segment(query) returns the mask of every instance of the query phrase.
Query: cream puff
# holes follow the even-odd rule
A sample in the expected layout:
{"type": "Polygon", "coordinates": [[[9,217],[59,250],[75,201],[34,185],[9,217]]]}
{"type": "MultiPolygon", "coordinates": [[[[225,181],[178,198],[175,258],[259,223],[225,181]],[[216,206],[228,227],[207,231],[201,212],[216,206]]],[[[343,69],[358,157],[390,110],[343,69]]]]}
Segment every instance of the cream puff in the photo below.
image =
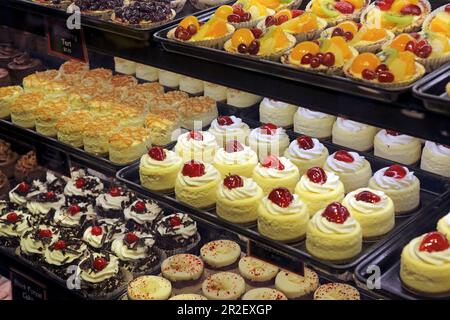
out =
{"type": "Polygon", "coordinates": [[[257,153],[260,160],[265,159],[269,155],[273,155],[278,156],[283,155],[290,143],[289,138],[284,129],[280,128],[273,124],[268,123],[254,129],[250,132],[249,139],[249,144],[252,149],[257,153]]]}
{"type": "Polygon", "coordinates": [[[249,126],[243,122],[240,118],[233,116],[221,116],[212,121],[210,128],[207,130],[216,137],[216,140],[219,146],[224,148],[227,142],[235,140],[239,141],[242,144],[247,144],[248,136],[250,132],[249,126]]]}
{"type": "Polygon", "coordinates": [[[265,123],[272,123],[278,126],[283,127],[289,127],[293,125],[293,119],[298,107],[288,103],[267,98],[264,98],[261,102],[259,108],[260,122],[265,123]]]}
{"type": "Polygon", "coordinates": [[[351,120],[339,117],[333,126],[332,135],[332,142],[339,145],[359,151],[365,151],[369,150],[373,148],[374,141],[374,137],[378,130],[374,127],[351,120]]]}
{"type": "Polygon", "coordinates": [[[389,160],[408,165],[414,164],[419,161],[421,154],[421,144],[419,139],[390,130],[382,130],[376,134],[374,142],[374,152],[375,156],[381,157],[389,160]]]}
{"type": "Polygon", "coordinates": [[[420,168],[423,170],[444,176],[445,177],[450,177],[450,146],[434,143],[436,142],[427,141],[423,149],[420,168]]]}
{"type": "Polygon", "coordinates": [[[300,106],[294,116],[294,131],[298,133],[302,134],[316,138],[329,138],[332,134],[332,128],[336,118],[335,116],[328,115],[324,113],[310,110],[300,106]]]}
{"type": "Polygon", "coordinates": [[[201,131],[191,131],[178,136],[177,143],[174,149],[177,154],[185,161],[191,160],[191,159],[208,163],[212,163],[214,159],[215,154],[218,148],[215,136],[209,132],[201,131]]]}
{"type": "Polygon", "coordinates": [[[327,158],[329,154],[328,150],[318,139],[303,135],[298,137],[290,143],[289,147],[285,150],[284,156],[292,161],[297,167],[299,169],[300,175],[303,175],[309,168],[314,167],[323,167],[327,158]]]}

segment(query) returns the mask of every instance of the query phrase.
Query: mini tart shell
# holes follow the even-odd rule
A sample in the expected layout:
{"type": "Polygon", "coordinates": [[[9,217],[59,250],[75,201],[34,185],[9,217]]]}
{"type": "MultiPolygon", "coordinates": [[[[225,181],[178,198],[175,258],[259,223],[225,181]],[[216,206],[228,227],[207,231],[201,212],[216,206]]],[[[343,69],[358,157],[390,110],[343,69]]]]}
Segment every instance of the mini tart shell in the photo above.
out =
{"type": "MultiPolygon", "coordinates": [[[[368,44],[362,45],[351,45],[360,53],[369,52],[374,53],[378,52],[383,46],[385,44],[391,41],[395,38],[395,34],[391,31],[390,30],[386,30],[387,34],[385,38],[379,40],[368,44]]],[[[336,27],[337,26],[329,28],[328,28],[324,30],[321,34],[321,38],[325,38],[327,39],[331,38],[333,32],[336,27]]]]}
{"type": "Polygon", "coordinates": [[[385,88],[402,88],[407,86],[415,82],[419,79],[422,78],[426,71],[424,66],[416,61],[416,75],[410,79],[398,82],[386,83],[381,83],[375,80],[367,80],[354,76],[349,70],[351,66],[353,59],[347,63],[344,67],[344,72],[346,77],[352,80],[372,84],[378,87],[385,88]]]}
{"type": "MultiPolygon", "coordinates": [[[[287,33],[291,34],[295,37],[297,42],[300,42],[309,40],[313,40],[319,38],[324,30],[327,26],[327,22],[323,18],[317,17],[318,25],[319,23],[319,28],[307,32],[295,33],[294,33],[284,30],[287,33]]],[[[264,33],[267,29],[265,25],[265,18],[264,20],[259,22],[257,26],[257,28],[261,29],[264,33]]]]}
{"type": "Polygon", "coordinates": [[[278,61],[282,55],[286,52],[290,50],[294,47],[296,43],[296,39],[293,35],[286,32],[285,33],[289,41],[289,46],[276,52],[272,53],[268,55],[258,55],[240,54],[242,53],[232,51],[231,43],[231,39],[226,42],[224,46],[225,51],[229,53],[252,59],[264,59],[274,61],[278,61]]]}
{"type": "Polygon", "coordinates": [[[114,23],[125,26],[136,27],[136,28],[145,29],[157,27],[162,25],[174,19],[176,15],[176,11],[173,9],[171,9],[171,15],[162,21],[157,22],[147,21],[142,21],[137,25],[133,25],[128,22],[124,22],[116,17],[115,12],[112,13],[110,18],[114,23]]]}
{"type": "Polygon", "coordinates": [[[196,46],[202,46],[211,48],[215,48],[222,49],[224,45],[225,42],[230,39],[233,34],[235,30],[235,29],[231,24],[227,23],[226,26],[227,24],[228,33],[218,38],[212,39],[201,40],[193,41],[184,41],[176,38],[175,35],[175,31],[177,27],[174,28],[170,30],[167,34],[167,38],[196,46]]]}
{"type": "Polygon", "coordinates": [[[429,32],[429,30],[428,29],[430,24],[433,19],[438,13],[446,11],[445,10],[445,8],[448,4],[442,6],[437,8],[428,15],[425,19],[422,25],[422,32],[429,32]]]}
{"type": "MultiPolygon", "coordinates": [[[[428,0],[420,0],[421,4],[427,9],[426,12],[422,12],[421,18],[417,20],[414,24],[402,27],[394,28],[391,31],[396,35],[403,33],[410,33],[419,31],[421,29],[424,22],[427,16],[431,11],[431,6],[428,0]]],[[[370,11],[370,10],[377,9],[375,3],[376,2],[373,2],[364,9],[362,13],[360,18],[360,22],[364,25],[368,25],[367,20],[367,16],[370,11]]]]}
{"type": "Polygon", "coordinates": [[[237,23],[229,23],[237,30],[243,28],[252,28],[258,25],[263,21],[265,21],[266,17],[269,16],[273,15],[276,13],[275,10],[274,10],[267,8],[266,11],[267,9],[266,15],[260,17],[256,19],[253,19],[249,21],[237,23]]]}
{"type": "MultiPolygon", "coordinates": [[[[289,60],[289,56],[291,52],[290,51],[285,53],[285,54],[281,56],[281,60],[282,64],[288,65],[288,66],[302,70],[306,70],[312,72],[329,74],[330,75],[343,75],[344,73],[343,69],[345,69],[345,65],[340,67],[327,67],[322,65],[317,68],[305,67],[304,65],[300,64],[292,64],[289,60]]],[[[348,61],[353,61],[354,58],[358,55],[358,51],[354,48],[350,47],[351,52],[352,50],[353,58],[348,61]]]]}
{"type": "MultiPolygon", "coordinates": [[[[368,6],[369,6],[370,0],[365,0],[365,4],[361,9],[355,10],[355,12],[351,14],[342,14],[335,18],[328,18],[330,19],[323,18],[326,22],[327,20],[328,27],[332,27],[336,25],[341,22],[348,20],[351,20],[359,22],[361,16],[364,11],[367,10],[368,6]]],[[[312,0],[310,0],[305,9],[305,11],[310,12],[312,12],[312,0]]]]}

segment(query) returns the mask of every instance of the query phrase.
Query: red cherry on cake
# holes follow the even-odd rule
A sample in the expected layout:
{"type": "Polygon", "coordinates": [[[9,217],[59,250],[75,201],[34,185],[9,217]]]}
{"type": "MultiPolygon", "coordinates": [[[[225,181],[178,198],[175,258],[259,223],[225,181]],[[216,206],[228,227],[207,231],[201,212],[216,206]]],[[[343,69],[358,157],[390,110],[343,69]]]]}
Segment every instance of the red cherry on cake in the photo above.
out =
{"type": "Polygon", "coordinates": [[[152,147],[148,152],[149,157],[153,159],[158,161],[162,161],[166,158],[166,154],[163,148],[159,147],[152,147]]]}
{"type": "Polygon", "coordinates": [[[171,217],[169,221],[171,226],[174,227],[180,226],[182,223],[182,222],[181,218],[175,215],[176,216],[171,217]]]}
{"type": "Polygon", "coordinates": [[[98,271],[100,271],[104,269],[107,266],[108,262],[105,258],[99,257],[100,258],[95,258],[95,260],[93,262],[93,268],[98,271]]]}
{"type": "Polygon", "coordinates": [[[51,191],[47,191],[49,192],[46,192],[45,196],[47,200],[54,200],[56,196],[57,195],[53,192],[51,191]]]}
{"type": "Polygon", "coordinates": [[[419,248],[420,251],[433,252],[438,252],[442,251],[447,250],[450,246],[449,242],[445,235],[439,232],[435,231],[427,234],[425,236],[422,240],[422,241],[419,248]]]}
{"type": "Polygon", "coordinates": [[[109,194],[113,197],[118,197],[122,195],[122,192],[120,188],[118,187],[112,187],[109,192],[109,194]]]}
{"type": "Polygon", "coordinates": [[[128,232],[125,236],[125,240],[128,244],[132,244],[138,241],[139,239],[139,238],[136,234],[132,232],[128,232]]]}
{"type": "Polygon", "coordinates": [[[334,202],[329,205],[325,209],[322,214],[322,217],[324,217],[329,221],[338,224],[343,224],[350,216],[350,214],[346,207],[345,207],[341,204],[338,202],[334,202]]]}
{"type": "Polygon", "coordinates": [[[66,242],[63,240],[57,240],[59,241],[55,242],[54,247],[54,249],[58,250],[62,250],[62,249],[66,248],[66,242]]]}
{"type": "Polygon", "coordinates": [[[72,204],[74,205],[71,205],[68,209],[69,214],[73,216],[80,212],[81,210],[80,206],[76,204],[72,204]]]}
{"type": "Polygon", "coordinates": [[[48,238],[52,237],[52,231],[48,229],[41,229],[38,234],[40,238],[48,238]]]}
{"type": "Polygon", "coordinates": [[[8,222],[13,223],[17,222],[18,221],[18,217],[17,213],[13,212],[11,212],[7,214],[6,219],[8,222]]]}
{"type": "Polygon", "coordinates": [[[285,167],[278,157],[277,157],[274,155],[268,155],[261,163],[261,165],[266,168],[270,168],[279,170],[281,171],[285,169],[285,167]]]}
{"type": "Polygon", "coordinates": [[[354,162],[354,158],[348,151],[342,150],[340,150],[336,152],[335,151],[334,158],[335,159],[342,162],[350,163],[354,162]]]}
{"type": "Polygon", "coordinates": [[[91,234],[95,236],[99,236],[102,235],[103,231],[103,229],[99,226],[93,226],[91,229],[91,234]]]}
{"type": "Polygon", "coordinates": [[[420,7],[414,4],[410,4],[405,6],[399,11],[403,14],[408,15],[415,15],[417,16],[422,14],[422,11],[420,7]]]}
{"type": "Polygon", "coordinates": [[[406,169],[403,166],[399,165],[392,165],[385,171],[384,176],[391,177],[398,179],[401,179],[405,177],[407,173],[406,169]]]}
{"type": "Polygon", "coordinates": [[[188,135],[188,139],[192,139],[198,141],[203,141],[203,136],[201,132],[195,131],[190,131],[188,135]]]}
{"type": "Polygon", "coordinates": [[[340,12],[344,14],[350,14],[354,12],[355,8],[351,3],[344,1],[340,1],[336,3],[335,4],[335,9],[340,12]]]}
{"type": "Polygon", "coordinates": [[[135,211],[139,213],[141,213],[145,211],[146,209],[146,205],[144,201],[137,201],[134,206],[135,211]]]}
{"type": "Polygon", "coordinates": [[[224,186],[229,189],[231,190],[237,188],[243,187],[244,183],[242,178],[238,175],[229,175],[225,177],[224,182],[224,186]]]}
{"type": "Polygon", "coordinates": [[[227,116],[221,116],[217,118],[217,121],[219,125],[224,126],[228,126],[233,124],[234,122],[231,117],[227,116]]]}
{"type": "Polygon", "coordinates": [[[86,183],[86,180],[83,178],[77,178],[75,182],[75,184],[76,188],[80,189],[84,187],[86,183]]]}
{"type": "Polygon", "coordinates": [[[377,203],[381,201],[381,197],[377,195],[370,191],[366,190],[359,193],[355,196],[355,199],[358,201],[363,201],[369,203],[377,203]]]}
{"type": "Polygon", "coordinates": [[[286,188],[276,188],[271,191],[268,197],[269,201],[270,200],[277,205],[282,208],[285,208],[289,206],[292,202],[294,198],[290,191],[286,188]]]}
{"type": "Polygon", "coordinates": [[[184,164],[182,171],[183,176],[194,177],[199,177],[204,175],[205,173],[205,165],[202,163],[194,160],[190,160],[184,164]]]}
{"type": "Polygon", "coordinates": [[[244,150],[244,146],[238,141],[237,140],[234,140],[227,142],[224,149],[228,153],[232,153],[242,151],[244,150]]]}
{"type": "Polygon", "coordinates": [[[298,144],[299,147],[304,150],[308,150],[313,148],[314,147],[314,143],[311,137],[302,135],[302,136],[297,137],[296,140],[298,144]]]}
{"type": "Polygon", "coordinates": [[[394,136],[398,136],[402,135],[402,134],[396,131],[392,130],[386,130],[386,134],[389,135],[394,136]]]}
{"type": "Polygon", "coordinates": [[[265,123],[267,124],[263,124],[260,128],[263,133],[269,135],[273,135],[277,132],[275,131],[279,128],[274,124],[270,123],[265,123]]]}
{"type": "Polygon", "coordinates": [[[30,185],[25,182],[21,182],[23,183],[20,183],[18,187],[18,191],[21,193],[27,193],[29,191],[30,187],[30,185]]]}
{"type": "Polygon", "coordinates": [[[318,167],[314,167],[307,170],[307,176],[312,182],[320,184],[324,184],[327,180],[327,176],[325,172],[322,168],[318,167]]]}

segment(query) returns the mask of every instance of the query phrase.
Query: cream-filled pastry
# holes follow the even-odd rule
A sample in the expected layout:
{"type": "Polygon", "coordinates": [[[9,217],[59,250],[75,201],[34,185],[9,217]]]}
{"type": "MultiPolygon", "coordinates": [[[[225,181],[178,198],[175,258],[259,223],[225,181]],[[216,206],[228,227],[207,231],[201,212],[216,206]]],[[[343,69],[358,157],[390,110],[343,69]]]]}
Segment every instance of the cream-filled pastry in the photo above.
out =
{"type": "Polygon", "coordinates": [[[349,148],[359,151],[366,151],[372,149],[374,144],[374,137],[378,130],[374,127],[351,120],[339,117],[333,126],[332,135],[332,139],[333,143],[349,148]]]}
{"type": "Polygon", "coordinates": [[[382,130],[376,134],[374,142],[374,155],[380,157],[404,164],[409,165],[413,164],[419,161],[421,154],[421,144],[419,139],[390,130],[382,130]]]}
{"type": "Polygon", "coordinates": [[[427,141],[423,149],[420,168],[423,170],[444,176],[445,177],[450,177],[450,146],[444,145],[429,141],[427,141]]]}
{"type": "Polygon", "coordinates": [[[287,188],[290,192],[294,192],[295,188],[300,176],[298,168],[287,158],[270,155],[260,162],[255,168],[252,176],[254,180],[263,190],[265,195],[269,194],[274,188],[283,187],[287,188]]]}
{"type": "Polygon", "coordinates": [[[220,147],[225,147],[226,143],[233,140],[237,140],[242,144],[247,144],[247,141],[250,130],[249,126],[243,122],[240,118],[233,116],[221,116],[212,121],[210,128],[207,130],[216,137],[217,142],[220,147]]]}
{"type": "Polygon", "coordinates": [[[294,116],[294,131],[298,133],[310,136],[316,138],[329,138],[332,134],[332,128],[336,118],[335,116],[328,115],[324,113],[310,110],[300,106],[294,116]]]}
{"type": "Polygon", "coordinates": [[[384,192],[367,188],[361,188],[347,194],[342,203],[347,208],[351,214],[361,225],[363,236],[365,238],[372,238],[384,235],[393,229],[395,224],[395,211],[393,202],[384,192]]]}
{"type": "Polygon", "coordinates": [[[280,128],[273,124],[268,123],[254,129],[250,132],[249,139],[249,144],[252,149],[257,153],[260,160],[262,160],[269,155],[281,156],[288,147],[290,142],[288,136],[283,128],[280,128]]]}
{"type": "Polygon", "coordinates": [[[260,118],[260,122],[265,123],[272,123],[278,126],[283,127],[289,127],[293,125],[293,119],[298,107],[288,103],[267,98],[264,98],[261,102],[259,108],[260,118]]]}
{"type": "Polygon", "coordinates": [[[215,155],[213,164],[220,173],[222,177],[231,174],[236,174],[241,176],[250,178],[253,174],[254,169],[258,163],[258,158],[255,152],[249,147],[242,144],[239,141],[233,140],[227,143],[224,148],[219,148],[215,155]]]}
{"type": "Polygon", "coordinates": [[[179,136],[174,151],[184,160],[182,161],[187,161],[192,159],[204,162],[209,163],[213,162],[215,154],[218,148],[215,136],[208,132],[202,131],[190,131],[179,136]]]}
{"type": "Polygon", "coordinates": [[[408,213],[416,209],[420,203],[420,181],[408,168],[400,165],[391,165],[393,166],[383,168],[377,171],[369,181],[369,188],[383,191],[388,196],[393,200],[396,214],[408,213]]]}
{"type": "Polygon", "coordinates": [[[345,192],[347,193],[363,187],[367,187],[369,180],[372,175],[372,171],[370,163],[362,156],[355,152],[350,152],[343,150],[339,150],[328,157],[323,168],[327,171],[333,172],[338,175],[344,186],[345,192]]]}
{"type": "Polygon", "coordinates": [[[287,188],[275,188],[270,192],[268,196],[264,198],[258,208],[258,231],[264,236],[277,241],[288,242],[294,242],[303,239],[305,235],[308,222],[310,217],[305,203],[301,201],[298,195],[291,193],[287,188]]]}
{"type": "Polygon", "coordinates": [[[301,176],[310,168],[315,167],[323,167],[327,158],[329,154],[328,150],[318,139],[303,135],[298,137],[290,143],[289,147],[285,150],[284,156],[292,161],[298,168],[301,176]]]}
{"type": "Polygon", "coordinates": [[[295,193],[299,195],[301,200],[307,204],[308,212],[310,216],[314,215],[317,211],[326,207],[330,203],[334,201],[341,201],[344,197],[344,184],[340,181],[339,176],[332,172],[328,172],[319,167],[314,167],[307,170],[307,171],[300,179],[295,189],[295,193]]]}

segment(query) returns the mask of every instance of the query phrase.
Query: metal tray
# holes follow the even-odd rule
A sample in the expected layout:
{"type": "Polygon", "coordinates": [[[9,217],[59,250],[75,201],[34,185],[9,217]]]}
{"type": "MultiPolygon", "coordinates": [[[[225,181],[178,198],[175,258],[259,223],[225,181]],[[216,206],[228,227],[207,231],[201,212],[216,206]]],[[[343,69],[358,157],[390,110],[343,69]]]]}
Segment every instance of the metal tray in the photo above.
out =
{"type": "MultiPolygon", "coordinates": [[[[403,228],[413,221],[421,221],[427,219],[429,207],[440,201],[440,198],[450,189],[450,180],[437,175],[428,173],[416,168],[412,168],[421,182],[421,205],[417,210],[410,214],[396,218],[396,226],[391,232],[376,241],[364,241],[362,253],[347,263],[339,264],[318,259],[307,253],[304,241],[294,244],[286,244],[274,241],[264,237],[259,234],[255,225],[245,226],[240,226],[226,221],[217,216],[214,209],[206,211],[195,208],[188,205],[179,203],[175,198],[174,194],[158,194],[161,200],[183,208],[194,215],[198,215],[214,221],[220,221],[226,227],[242,234],[248,233],[258,238],[258,241],[263,242],[272,246],[285,253],[298,257],[308,263],[312,264],[326,273],[338,276],[342,279],[348,280],[351,276],[351,272],[372,253],[383,245],[384,243],[403,230],[403,228]]],[[[135,163],[121,170],[117,174],[117,178],[124,183],[137,189],[146,189],[140,185],[139,172],[139,163],[135,163]]],[[[377,170],[392,164],[390,161],[372,156],[368,153],[359,152],[371,163],[374,172],[377,170]]],[[[330,154],[340,149],[346,149],[326,141],[321,142],[329,149],[330,154]]],[[[244,121],[252,127],[256,127],[260,123],[253,121],[244,119],[244,121]]],[[[289,136],[292,141],[298,134],[289,131],[289,136]]],[[[152,194],[156,193],[148,191],[152,194]]]]}
{"type": "Polygon", "coordinates": [[[395,237],[386,243],[355,269],[356,281],[359,287],[367,289],[367,281],[372,274],[366,270],[371,266],[378,266],[381,271],[381,288],[372,291],[394,299],[407,299],[416,300],[429,299],[450,300],[450,294],[445,295],[427,296],[412,292],[403,286],[399,275],[400,269],[400,258],[403,248],[414,238],[431,231],[436,230],[436,226],[439,219],[446,215],[450,210],[450,196],[446,200],[432,207],[427,214],[426,219],[422,219],[420,224],[418,223],[411,224],[395,237]]]}
{"type": "Polygon", "coordinates": [[[425,77],[417,82],[413,89],[413,95],[418,98],[421,99],[425,107],[426,108],[434,112],[441,113],[450,116],[450,97],[446,91],[446,87],[447,83],[450,83],[450,63],[448,63],[442,67],[435,72],[425,77]]]}

